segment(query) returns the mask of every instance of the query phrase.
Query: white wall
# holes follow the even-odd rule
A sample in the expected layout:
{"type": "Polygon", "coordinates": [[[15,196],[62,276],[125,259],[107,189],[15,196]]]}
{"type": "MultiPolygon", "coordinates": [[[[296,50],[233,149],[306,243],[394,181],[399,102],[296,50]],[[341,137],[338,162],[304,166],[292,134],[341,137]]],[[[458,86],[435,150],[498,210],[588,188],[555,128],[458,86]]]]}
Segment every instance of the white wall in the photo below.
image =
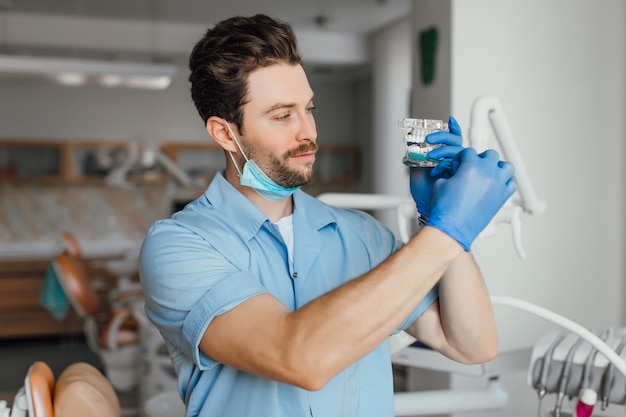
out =
{"type": "MultiPolygon", "coordinates": [[[[168,89],[160,91],[97,87],[99,86],[71,87],[49,84],[41,81],[9,80],[0,80],[0,138],[99,139],[142,139],[160,141],[202,141],[209,140],[202,121],[195,108],[190,96],[186,69],[182,68],[168,89]]],[[[335,80],[313,73],[309,77],[316,94],[318,131],[320,143],[355,144],[359,139],[353,127],[360,114],[353,108],[354,82],[345,77],[335,80]]],[[[371,99],[367,94],[360,98],[366,102],[371,99]]],[[[371,123],[370,119],[365,118],[364,122],[371,123]]]]}
{"type": "Polygon", "coordinates": [[[415,10],[411,18],[412,25],[411,40],[412,72],[411,76],[412,84],[412,111],[411,116],[415,118],[426,118],[446,120],[451,113],[451,54],[452,50],[451,43],[451,2],[447,0],[443,1],[433,0],[422,0],[416,2],[415,10]],[[424,85],[421,79],[421,58],[419,42],[421,32],[435,27],[437,31],[438,39],[435,54],[435,76],[430,84],[424,85]]]}
{"type": "Polygon", "coordinates": [[[38,82],[0,80],[0,137],[7,138],[103,139],[134,139],[138,138],[150,140],[203,140],[207,137],[201,120],[194,107],[189,94],[185,76],[181,73],[167,90],[159,91],[106,88],[94,86],[80,87],[67,87],[38,82]]]}
{"type": "MultiPolygon", "coordinates": [[[[451,110],[467,133],[472,102],[478,95],[487,94],[500,98],[537,193],[547,204],[547,212],[534,217],[525,216],[522,225],[523,240],[528,256],[524,262],[517,257],[508,227],[501,226],[496,237],[479,240],[474,246],[474,251],[492,294],[514,296],[553,310],[589,328],[619,326],[624,323],[623,301],[624,293],[624,184],[625,140],[626,12],[623,0],[590,1],[586,0],[451,0],[452,31],[451,36],[451,110]]],[[[500,331],[500,346],[505,350],[532,344],[554,325],[508,307],[496,307],[500,331]]],[[[504,375],[503,383],[511,395],[511,407],[488,415],[516,417],[537,415],[537,393],[526,384],[526,372],[504,375]]],[[[458,377],[454,379],[454,387],[475,386],[476,380],[458,377]]],[[[423,4],[433,8],[434,2],[417,0],[415,4],[417,14],[423,4]]],[[[621,407],[612,406],[606,411],[621,415],[621,407]]],[[[554,405],[552,396],[544,400],[545,407],[554,405]]],[[[486,413],[464,414],[482,416],[486,413]]]]}
{"type": "MultiPolygon", "coordinates": [[[[411,85],[411,23],[409,17],[393,24],[373,36],[371,41],[373,68],[373,125],[374,139],[373,148],[375,157],[372,162],[373,176],[373,192],[398,196],[408,196],[408,170],[401,162],[404,151],[401,132],[398,122],[401,118],[410,117],[411,85]]],[[[388,225],[393,228],[395,224],[395,212],[388,210],[379,212],[377,217],[388,225]]]]}
{"type": "MultiPolygon", "coordinates": [[[[476,246],[476,252],[493,293],[519,296],[555,309],[588,326],[621,323],[623,318],[621,304],[623,240],[624,182],[624,120],[625,47],[624,26],[626,22],[624,2],[619,0],[596,2],[581,0],[526,1],[475,0],[453,2],[453,111],[467,130],[471,103],[479,94],[490,94],[500,98],[538,195],[547,201],[547,211],[542,215],[524,218],[523,231],[528,261],[516,259],[506,228],[496,238],[480,241],[476,246]]],[[[511,338],[517,338],[520,331],[510,332],[511,338]]]]}

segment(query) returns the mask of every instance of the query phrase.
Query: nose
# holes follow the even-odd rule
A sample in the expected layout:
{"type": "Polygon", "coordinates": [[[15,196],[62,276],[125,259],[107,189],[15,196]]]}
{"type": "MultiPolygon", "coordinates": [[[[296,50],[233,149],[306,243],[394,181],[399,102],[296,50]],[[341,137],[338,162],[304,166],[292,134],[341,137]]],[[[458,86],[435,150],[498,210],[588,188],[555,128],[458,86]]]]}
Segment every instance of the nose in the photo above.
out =
{"type": "Polygon", "coordinates": [[[314,118],[312,114],[306,114],[301,118],[301,122],[299,125],[297,135],[297,139],[301,141],[305,140],[309,140],[315,142],[317,137],[316,124],[314,118]]]}

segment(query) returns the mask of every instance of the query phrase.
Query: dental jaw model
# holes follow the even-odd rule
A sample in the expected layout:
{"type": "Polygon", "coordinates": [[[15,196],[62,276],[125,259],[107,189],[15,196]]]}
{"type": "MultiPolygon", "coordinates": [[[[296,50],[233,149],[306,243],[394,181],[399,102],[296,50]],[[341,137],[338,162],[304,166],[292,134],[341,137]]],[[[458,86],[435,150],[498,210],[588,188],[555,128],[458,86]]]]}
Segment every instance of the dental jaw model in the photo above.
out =
{"type": "Polygon", "coordinates": [[[402,130],[402,136],[406,146],[403,161],[405,165],[413,167],[435,167],[440,161],[427,157],[428,152],[443,145],[433,145],[426,142],[425,139],[428,134],[439,131],[448,131],[448,124],[440,120],[430,119],[422,119],[404,118],[399,121],[399,125],[402,130]]]}

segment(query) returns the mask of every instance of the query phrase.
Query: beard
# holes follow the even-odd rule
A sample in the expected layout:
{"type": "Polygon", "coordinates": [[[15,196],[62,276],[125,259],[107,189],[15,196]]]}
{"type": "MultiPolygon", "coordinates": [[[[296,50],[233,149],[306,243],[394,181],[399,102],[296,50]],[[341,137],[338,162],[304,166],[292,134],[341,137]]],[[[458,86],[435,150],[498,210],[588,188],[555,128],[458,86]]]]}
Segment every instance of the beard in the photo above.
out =
{"type": "Polygon", "coordinates": [[[314,142],[307,142],[292,150],[285,152],[282,156],[278,157],[270,155],[268,160],[264,160],[257,158],[257,151],[253,148],[244,150],[250,159],[255,161],[268,177],[281,186],[286,188],[297,187],[307,184],[311,181],[313,173],[313,161],[303,166],[304,169],[297,170],[290,167],[288,164],[291,157],[304,153],[313,152],[318,150],[318,145],[314,142]]]}

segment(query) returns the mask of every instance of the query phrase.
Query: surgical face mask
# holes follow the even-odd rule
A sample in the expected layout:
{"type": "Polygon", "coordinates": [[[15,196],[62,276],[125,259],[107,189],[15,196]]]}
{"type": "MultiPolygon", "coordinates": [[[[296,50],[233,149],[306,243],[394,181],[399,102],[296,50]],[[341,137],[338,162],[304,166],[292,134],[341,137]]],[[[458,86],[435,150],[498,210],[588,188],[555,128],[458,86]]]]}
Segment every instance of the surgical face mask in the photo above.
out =
{"type": "Polygon", "coordinates": [[[287,198],[301,187],[284,187],[278,184],[263,172],[253,160],[248,159],[228,123],[225,123],[229,132],[246,161],[243,168],[243,173],[239,168],[231,152],[228,152],[238,172],[240,180],[240,184],[252,188],[260,195],[266,199],[271,201],[275,201],[287,198]]]}

